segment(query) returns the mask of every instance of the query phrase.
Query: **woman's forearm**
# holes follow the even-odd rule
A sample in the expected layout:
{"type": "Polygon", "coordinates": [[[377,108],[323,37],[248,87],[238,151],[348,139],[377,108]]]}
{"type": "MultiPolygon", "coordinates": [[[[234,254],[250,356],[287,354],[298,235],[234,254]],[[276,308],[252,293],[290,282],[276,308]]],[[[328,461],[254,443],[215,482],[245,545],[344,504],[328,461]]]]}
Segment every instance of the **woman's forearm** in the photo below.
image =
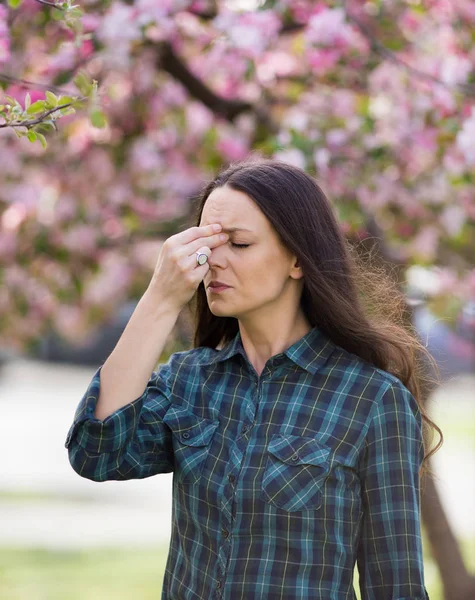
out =
{"type": "Polygon", "coordinates": [[[165,299],[149,288],[142,297],[114,349],[105,362],[100,371],[100,393],[94,415],[98,419],[103,420],[117,410],[141,396],[153,371],[159,360],[168,337],[176,323],[180,310],[168,304],[165,299]]]}

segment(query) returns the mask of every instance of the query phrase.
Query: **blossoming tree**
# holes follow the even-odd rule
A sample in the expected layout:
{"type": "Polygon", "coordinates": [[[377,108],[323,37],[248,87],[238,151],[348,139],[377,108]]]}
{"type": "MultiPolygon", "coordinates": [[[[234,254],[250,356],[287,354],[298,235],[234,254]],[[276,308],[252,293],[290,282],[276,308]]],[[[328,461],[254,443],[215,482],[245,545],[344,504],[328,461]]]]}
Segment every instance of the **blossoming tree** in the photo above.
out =
{"type": "MultiPolygon", "coordinates": [[[[80,8],[70,1],[9,0],[9,7],[0,6],[0,198],[2,208],[0,238],[0,336],[20,350],[34,343],[49,327],[76,342],[104,320],[126,298],[143,294],[163,239],[188,222],[190,200],[220,166],[254,152],[292,162],[314,175],[334,202],[345,233],[357,240],[382,240],[379,249],[385,259],[406,267],[414,264],[437,265],[438,289],[435,300],[439,314],[452,315],[475,291],[475,3],[471,0],[357,0],[316,2],[312,0],[189,0],[83,1],[80,8]]],[[[463,600],[474,597],[475,581],[469,575],[448,524],[443,532],[435,530],[430,521],[447,522],[435,490],[423,508],[426,524],[448,597],[463,600]]]]}

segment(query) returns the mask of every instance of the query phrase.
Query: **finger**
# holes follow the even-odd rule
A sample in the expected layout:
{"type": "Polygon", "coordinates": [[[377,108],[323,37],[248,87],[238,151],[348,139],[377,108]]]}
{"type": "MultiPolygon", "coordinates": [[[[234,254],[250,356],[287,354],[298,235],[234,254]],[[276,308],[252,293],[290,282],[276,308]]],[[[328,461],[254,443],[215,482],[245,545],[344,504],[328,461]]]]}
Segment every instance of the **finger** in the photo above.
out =
{"type": "Polygon", "coordinates": [[[196,252],[206,243],[208,248],[214,248],[226,242],[229,238],[229,234],[214,234],[213,236],[206,238],[199,238],[187,244],[185,248],[188,255],[196,252]]]}
{"type": "MultiPolygon", "coordinates": [[[[196,252],[189,256],[188,256],[186,264],[190,270],[197,269],[201,269],[201,267],[208,267],[204,271],[205,274],[209,266],[207,260],[203,265],[199,265],[197,261],[197,254],[196,252]]],[[[205,246],[200,246],[197,252],[206,254],[209,258],[211,251],[209,247],[205,246]]]]}
{"type": "Polygon", "coordinates": [[[215,224],[212,224],[204,226],[196,227],[192,227],[184,231],[177,234],[176,235],[177,240],[179,243],[186,244],[200,238],[212,236],[221,230],[221,225],[215,224]]]}

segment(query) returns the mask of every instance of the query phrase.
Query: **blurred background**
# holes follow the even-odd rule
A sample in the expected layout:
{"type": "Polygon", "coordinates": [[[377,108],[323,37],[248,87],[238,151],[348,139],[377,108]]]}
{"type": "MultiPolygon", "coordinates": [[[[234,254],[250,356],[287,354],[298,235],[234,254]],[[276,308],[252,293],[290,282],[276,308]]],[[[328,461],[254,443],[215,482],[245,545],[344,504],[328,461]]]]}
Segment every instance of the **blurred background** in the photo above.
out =
{"type": "MultiPolygon", "coordinates": [[[[70,467],[64,443],[77,406],[94,373],[110,354],[150,279],[163,240],[193,223],[193,202],[203,186],[223,166],[252,154],[280,159],[308,170],[332,200],[347,239],[390,271],[406,295],[412,323],[441,368],[442,384],[425,397],[425,407],[444,433],[444,444],[430,462],[435,476],[421,497],[426,584],[431,600],[474,600],[475,584],[475,4],[470,0],[329,1],[291,0],[84,0],[80,3],[33,0],[9,0],[0,5],[0,489],[0,598],[9,600],[150,599],[160,596],[170,534],[172,473],[136,481],[95,483],[78,476],[70,467]]],[[[184,310],[162,356],[191,347],[191,325],[184,310]]]]}

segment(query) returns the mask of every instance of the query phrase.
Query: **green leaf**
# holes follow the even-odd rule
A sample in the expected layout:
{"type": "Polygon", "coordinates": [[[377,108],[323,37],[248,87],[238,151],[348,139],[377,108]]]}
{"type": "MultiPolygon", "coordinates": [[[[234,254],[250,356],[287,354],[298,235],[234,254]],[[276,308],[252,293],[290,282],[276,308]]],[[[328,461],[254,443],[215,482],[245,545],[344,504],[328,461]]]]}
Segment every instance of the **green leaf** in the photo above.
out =
{"type": "Polygon", "coordinates": [[[73,98],[70,96],[60,96],[58,103],[60,105],[67,104],[73,102],[73,98]]]}
{"type": "Polygon", "coordinates": [[[72,18],[79,18],[83,16],[84,12],[79,8],[74,8],[67,11],[67,17],[72,18]]]}
{"type": "Polygon", "coordinates": [[[69,106],[62,109],[60,109],[60,112],[63,116],[71,114],[75,114],[75,109],[69,106]]]}
{"type": "Polygon", "coordinates": [[[34,131],[30,130],[29,130],[27,134],[28,140],[31,142],[33,142],[37,140],[37,135],[34,131]]]}
{"type": "Polygon", "coordinates": [[[107,122],[106,118],[103,112],[97,109],[91,112],[91,122],[94,127],[99,128],[103,128],[106,126],[107,122]]]}
{"type": "Polygon", "coordinates": [[[15,9],[19,7],[23,0],[8,0],[8,4],[11,8],[15,9]]]}
{"type": "Polygon", "coordinates": [[[51,108],[55,108],[58,104],[58,99],[55,94],[49,91],[46,91],[45,93],[47,101],[48,106],[51,108]]]}
{"type": "Polygon", "coordinates": [[[40,133],[36,133],[37,137],[41,143],[43,148],[45,149],[47,146],[47,144],[46,139],[44,135],[40,133]]]}
{"type": "Polygon", "coordinates": [[[46,107],[46,102],[43,100],[39,100],[30,105],[26,111],[29,115],[38,113],[44,111],[46,107]]]}
{"type": "Polygon", "coordinates": [[[87,74],[82,69],[76,76],[73,80],[74,83],[80,92],[85,96],[89,96],[93,86],[92,85],[87,74]]]}
{"type": "Polygon", "coordinates": [[[8,103],[12,106],[18,105],[18,101],[14,98],[8,95],[6,95],[4,96],[8,103]]]}

